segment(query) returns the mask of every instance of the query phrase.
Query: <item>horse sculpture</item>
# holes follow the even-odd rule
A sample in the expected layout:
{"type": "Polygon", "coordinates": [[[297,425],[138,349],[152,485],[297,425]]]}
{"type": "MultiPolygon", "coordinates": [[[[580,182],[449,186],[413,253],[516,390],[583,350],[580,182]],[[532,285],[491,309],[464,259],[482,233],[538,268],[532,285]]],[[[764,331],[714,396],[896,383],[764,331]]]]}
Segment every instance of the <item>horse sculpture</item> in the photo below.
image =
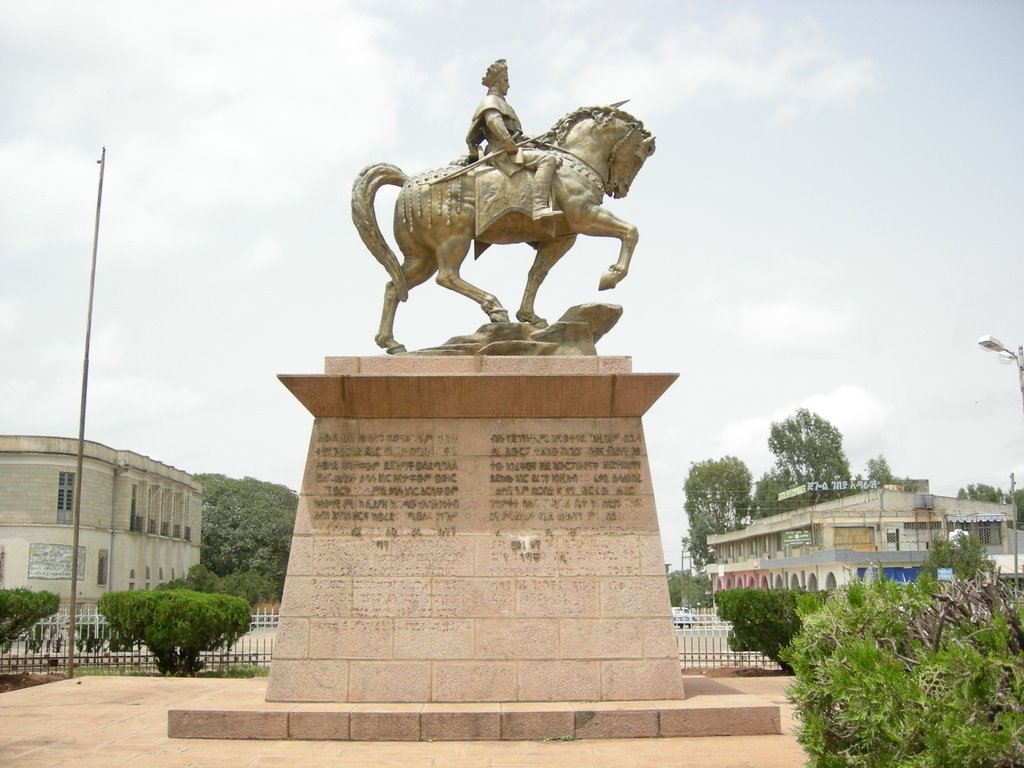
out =
{"type": "Polygon", "coordinates": [[[508,205],[491,219],[480,215],[490,198],[510,199],[504,188],[519,182],[521,189],[528,189],[529,177],[525,169],[506,179],[497,169],[483,168],[476,171],[454,164],[410,178],[393,164],[373,164],[359,173],[352,188],[352,218],[365,245],[388,272],[391,279],[386,285],[380,327],[374,341],[391,355],[407,351],[394,338],[394,323],[398,302],[407,300],[409,290],[437,274],[437,283],[475,300],[493,322],[509,322],[508,313],[497,298],[461,278],[460,268],[475,240],[477,256],[490,245],[527,242],[537,250],[517,316],[520,322],[543,328],[548,324],[533,311],[537,291],[551,268],[573,245],[578,234],[617,238],[621,244],[618,259],[600,278],[599,290],[612,289],[626,276],[638,237],[637,228],[601,207],[603,196],[624,197],[644,162],[655,151],[655,139],[636,118],[615,107],[589,107],[577,109],[556,123],[548,133],[530,140],[532,146],[553,152],[561,161],[552,185],[552,203],[564,215],[544,221],[532,221],[527,208],[508,205]],[[402,186],[395,208],[394,235],[405,260],[400,264],[380,232],[373,205],[377,190],[384,185],[402,186]],[[491,185],[484,185],[486,178],[476,179],[482,173],[491,174],[491,185]]]}

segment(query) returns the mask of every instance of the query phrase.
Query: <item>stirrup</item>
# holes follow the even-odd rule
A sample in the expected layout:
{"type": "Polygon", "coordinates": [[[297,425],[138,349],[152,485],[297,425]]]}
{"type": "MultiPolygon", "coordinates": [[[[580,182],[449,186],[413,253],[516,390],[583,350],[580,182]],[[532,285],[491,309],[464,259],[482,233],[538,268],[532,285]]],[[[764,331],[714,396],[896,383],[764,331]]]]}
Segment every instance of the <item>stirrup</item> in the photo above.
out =
{"type": "Polygon", "coordinates": [[[532,219],[535,221],[563,215],[561,211],[555,210],[549,207],[543,207],[541,208],[535,208],[532,213],[532,219]]]}

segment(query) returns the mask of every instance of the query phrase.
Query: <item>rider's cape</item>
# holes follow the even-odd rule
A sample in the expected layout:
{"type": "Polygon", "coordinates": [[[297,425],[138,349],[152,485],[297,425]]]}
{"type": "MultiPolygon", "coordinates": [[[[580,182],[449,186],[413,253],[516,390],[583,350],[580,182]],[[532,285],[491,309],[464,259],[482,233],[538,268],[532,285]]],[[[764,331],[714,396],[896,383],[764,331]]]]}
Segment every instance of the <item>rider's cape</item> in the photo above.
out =
{"type": "MultiPolygon", "coordinates": [[[[503,97],[495,94],[488,94],[483,99],[474,112],[466,139],[467,144],[479,146],[483,141],[487,141],[487,153],[501,149],[500,138],[489,135],[484,117],[488,111],[495,110],[502,115],[507,129],[513,140],[518,140],[522,134],[521,124],[514,110],[503,97]]],[[[489,161],[508,177],[520,169],[514,158],[502,153],[489,161]]]]}

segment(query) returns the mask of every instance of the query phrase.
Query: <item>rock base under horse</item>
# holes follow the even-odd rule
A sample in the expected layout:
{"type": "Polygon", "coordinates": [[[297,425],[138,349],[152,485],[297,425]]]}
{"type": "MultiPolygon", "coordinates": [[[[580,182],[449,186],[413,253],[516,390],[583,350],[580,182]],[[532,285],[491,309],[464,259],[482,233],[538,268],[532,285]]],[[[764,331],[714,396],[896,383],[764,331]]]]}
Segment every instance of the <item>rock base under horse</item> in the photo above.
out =
{"type": "Polygon", "coordinates": [[[592,356],[597,354],[595,343],[614,326],[622,315],[622,308],[616,305],[597,303],[574,306],[566,311],[557,321],[544,327],[523,323],[489,323],[482,326],[473,334],[453,337],[441,345],[405,353],[405,356],[446,356],[469,355],[509,356],[592,356]]]}

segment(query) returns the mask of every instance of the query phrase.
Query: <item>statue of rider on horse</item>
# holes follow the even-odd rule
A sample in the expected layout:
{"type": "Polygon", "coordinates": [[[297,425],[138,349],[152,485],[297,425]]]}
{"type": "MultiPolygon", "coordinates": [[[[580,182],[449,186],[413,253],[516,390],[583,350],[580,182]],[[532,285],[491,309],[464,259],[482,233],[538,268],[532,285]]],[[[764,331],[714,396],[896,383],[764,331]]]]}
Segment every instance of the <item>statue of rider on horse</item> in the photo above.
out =
{"type": "Polygon", "coordinates": [[[391,354],[406,352],[393,336],[397,304],[408,299],[408,291],[436,274],[437,283],[475,300],[493,323],[508,323],[508,313],[497,298],[461,278],[460,269],[472,243],[478,257],[490,244],[528,243],[537,250],[516,319],[539,329],[548,324],[533,311],[537,290],[554,264],[572,247],[578,234],[616,238],[621,242],[618,260],[601,276],[599,290],[611,289],[626,276],[638,236],[636,226],[621,220],[600,205],[604,196],[624,197],[644,162],[655,150],[654,138],[641,122],[615,105],[580,108],[561,119],[545,135],[524,139],[518,116],[505,99],[509,88],[507,64],[502,58],[490,65],[482,81],[489,91],[475,111],[465,140],[471,156],[411,178],[393,164],[377,163],[362,170],[353,184],[352,219],[365,245],[389,273],[376,343],[391,354]],[[401,186],[395,208],[394,235],[404,259],[401,264],[379,229],[373,204],[377,190],[384,185],[401,186]]]}

